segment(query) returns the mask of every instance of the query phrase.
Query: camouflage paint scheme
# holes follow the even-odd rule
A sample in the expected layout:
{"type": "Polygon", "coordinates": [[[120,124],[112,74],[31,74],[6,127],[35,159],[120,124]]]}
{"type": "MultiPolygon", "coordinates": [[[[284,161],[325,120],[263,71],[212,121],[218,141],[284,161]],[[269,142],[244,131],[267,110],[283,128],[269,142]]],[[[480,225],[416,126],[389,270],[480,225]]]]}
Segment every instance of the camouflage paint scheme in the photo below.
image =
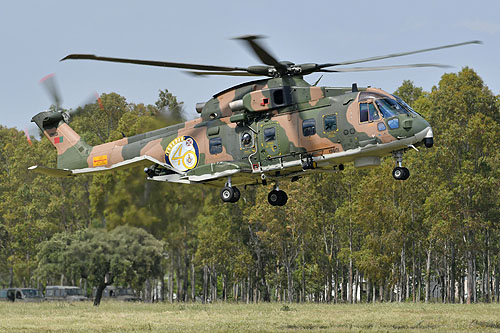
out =
{"type": "Polygon", "coordinates": [[[154,173],[148,175],[148,179],[184,183],[200,183],[224,187],[227,177],[231,176],[233,184],[260,184],[265,177],[272,179],[289,178],[313,172],[334,172],[338,165],[353,161],[356,167],[372,167],[380,164],[380,157],[422,142],[425,137],[432,137],[432,130],[427,122],[415,112],[407,112],[385,119],[377,106],[378,119],[360,122],[360,104],[381,98],[396,99],[392,95],[375,88],[340,88],[311,86],[300,76],[292,76],[259,80],[245,83],[218,93],[203,106],[200,117],[194,120],[92,147],[85,143],[68,125],[60,112],[50,111],[39,113],[32,119],[57,149],[57,169],[31,167],[35,171],[54,176],[68,176],[135,166],[153,166],[154,173]],[[180,164],[196,164],[195,168],[179,171],[180,164]],[[306,160],[315,161],[314,168],[303,168],[306,160]],[[171,151],[167,160],[166,151],[169,144],[177,151],[171,151]],[[246,132],[252,139],[245,144],[242,140],[246,132]],[[314,123],[314,130],[310,127],[303,130],[303,125],[314,123]],[[392,124],[392,129],[388,122],[397,118],[392,124]],[[326,128],[327,119],[331,126],[326,128]],[[210,141],[213,145],[211,152],[210,141]]]}

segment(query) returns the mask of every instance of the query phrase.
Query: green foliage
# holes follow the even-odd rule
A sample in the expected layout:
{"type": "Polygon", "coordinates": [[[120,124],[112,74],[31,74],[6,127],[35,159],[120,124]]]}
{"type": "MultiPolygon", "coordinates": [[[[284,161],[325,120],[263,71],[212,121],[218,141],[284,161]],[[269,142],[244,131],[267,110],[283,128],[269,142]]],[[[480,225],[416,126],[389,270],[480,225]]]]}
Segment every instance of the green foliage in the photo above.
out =
{"type": "Polygon", "coordinates": [[[410,80],[404,80],[402,84],[402,85],[393,93],[402,99],[408,104],[413,105],[420,97],[424,97],[426,95],[423,90],[422,88],[414,86],[414,83],[410,80]]]}
{"type": "Polygon", "coordinates": [[[109,232],[101,229],[87,229],[71,233],[62,233],[54,235],[51,239],[40,244],[38,254],[38,266],[36,274],[45,281],[59,275],[64,275],[76,278],[85,278],[95,287],[110,285],[114,282],[123,285],[129,285],[135,288],[139,289],[148,277],[157,277],[160,273],[160,266],[163,255],[163,244],[142,229],[126,226],[120,226],[109,232]]]}

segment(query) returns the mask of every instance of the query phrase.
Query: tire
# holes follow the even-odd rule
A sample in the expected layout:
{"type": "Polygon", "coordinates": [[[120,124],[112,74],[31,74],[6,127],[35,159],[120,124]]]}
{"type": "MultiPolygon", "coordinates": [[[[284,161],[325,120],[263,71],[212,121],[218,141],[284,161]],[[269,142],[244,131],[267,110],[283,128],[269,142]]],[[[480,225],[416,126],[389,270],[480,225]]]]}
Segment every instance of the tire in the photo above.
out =
{"type": "Polygon", "coordinates": [[[238,188],[234,186],[232,187],[233,191],[233,196],[231,201],[229,202],[236,203],[240,198],[241,194],[238,188]]]}
{"type": "Polygon", "coordinates": [[[279,193],[279,191],[273,190],[268,194],[268,202],[273,206],[277,206],[280,201],[281,196],[279,193]]]}
{"type": "Polygon", "coordinates": [[[288,197],[285,191],[280,190],[279,192],[278,190],[279,198],[278,206],[283,206],[287,203],[288,197]]]}
{"type": "Polygon", "coordinates": [[[403,176],[402,180],[405,180],[409,178],[410,176],[410,171],[405,167],[403,167],[404,177],[403,176]]]}
{"type": "Polygon", "coordinates": [[[406,173],[402,167],[395,167],[393,170],[392,174],[395,179],[398,180],[403,180],[406,173]]]}
{"type": "Polygon", "coordinates": [[[234,195],[234,191],[232,187],[227,187],[226,185],[221,191],[220,195],[223,202],[232,202],[231,200],[233,199],[234,195]]]}

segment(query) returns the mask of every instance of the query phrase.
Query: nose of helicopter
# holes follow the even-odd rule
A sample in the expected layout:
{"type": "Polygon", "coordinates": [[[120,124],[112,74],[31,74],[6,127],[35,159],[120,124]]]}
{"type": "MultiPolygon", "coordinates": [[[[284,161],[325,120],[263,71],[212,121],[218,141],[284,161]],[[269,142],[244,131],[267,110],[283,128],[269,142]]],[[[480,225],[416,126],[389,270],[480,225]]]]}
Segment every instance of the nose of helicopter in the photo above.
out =
{"type": "Polygon", "coordinates": [[[431,148],[433,145],[433,133],[432,128],[428,122],[422,117],[419,114],[417,117],[413,119],[413,123],[412,130],[413,131],[416,138],[417,138],[418,142],[423,142],[424,144],[427,148],[431,148]]]}

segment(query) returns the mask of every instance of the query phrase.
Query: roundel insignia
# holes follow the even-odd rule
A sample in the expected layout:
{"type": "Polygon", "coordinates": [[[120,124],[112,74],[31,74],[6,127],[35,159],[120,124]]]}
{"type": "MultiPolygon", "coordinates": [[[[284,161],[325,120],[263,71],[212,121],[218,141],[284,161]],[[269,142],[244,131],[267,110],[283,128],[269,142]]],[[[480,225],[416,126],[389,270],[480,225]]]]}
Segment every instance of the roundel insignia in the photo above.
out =
{"type": "Polygon", "coordinates": [[[196,141],[193,137],[187,136],[180,136],[171,141],[168,145],[165,151],[165,162],[177,170],[183,172],[190,170],[196,167],[198,163],[199,157],[199,150],[198,145],[196,141]]]}

